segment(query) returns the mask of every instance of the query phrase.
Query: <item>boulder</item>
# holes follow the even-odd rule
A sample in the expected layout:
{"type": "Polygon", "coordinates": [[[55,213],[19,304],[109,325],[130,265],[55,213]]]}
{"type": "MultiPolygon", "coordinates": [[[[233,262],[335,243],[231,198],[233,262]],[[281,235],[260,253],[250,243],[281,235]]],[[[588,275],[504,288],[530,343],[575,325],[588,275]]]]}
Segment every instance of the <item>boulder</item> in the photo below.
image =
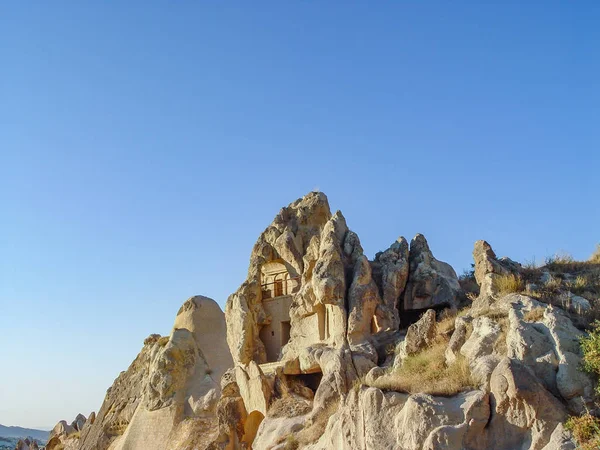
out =
{"type": "Polygon", "coordinates": [[[255,411],[259,412],[265,417],[271,400],[272,389],[267,379],[257,364],[252,360],[246,367],[239,365],[235,367],[236,382],[239,388],[240,394],[244,402],[245,408],[248,413],[255,411]]]}
{"type": "Polygon", "coordinates": [[[477,240],[474,245],[473,256],[475,263],[475,277],[477,282],[480,287],[480,297],[492,297],[498,294],[495,280],[497,277],[517,273],[519,273],[521,265],[505,257],[498,259],[489,243],[482,240],[477,240]]]}
{"type": "Polygon", "coordinates": [[[472,317],[468,316],[460,316],[455,319],[455,328],[447,347],[445,354],[445,359],[447,364],[451,364],[455,362],[457,357],[460,353],[460,350],[466,341],[468,330],[468,324],[472,322],[472,317]]]}
{"type": "Polygon", "coordinates": [[[490,442],[495,442],[495,448],[502,449],[522,448],[524,442],[530,442],[530,448],[541,448],[549,444],[554,432],[567,418],[566,410],[562,404],[536,380],[535,376],[519,361],[505,357],[494,370],[490,382],[490,389],[493,397],[494,413],[489,424],[490,442]]]}
{"type": "Polygon", "coordinates": [[[431,309],[426,311],[420,319],[408,328],[405,339],[398,345],[396,352],[396,358],[394,363],[394,367],[400,365],[403,358],[421,351],[433,343],[435,337],[436,325],[436,314],[434,310],[431,309]]]}
{"type": "Polygon", "coordinates": [[[434,257],[424,236],[418,233],[410,242],[409,261],[409,273],[408,280],[404,294],[403,310],[418,310],[436,307],[456,307],[458,294],[461,290],[456,273],[452,267],[446,263],[439,261],[434,257]]]}
{"type": "Polygon", "coordinates": [[[71,424],[71,428],[72,427],[77,431],[81,431],[86,422],[86,418],[83,414],[79,413],[71,424]]]}

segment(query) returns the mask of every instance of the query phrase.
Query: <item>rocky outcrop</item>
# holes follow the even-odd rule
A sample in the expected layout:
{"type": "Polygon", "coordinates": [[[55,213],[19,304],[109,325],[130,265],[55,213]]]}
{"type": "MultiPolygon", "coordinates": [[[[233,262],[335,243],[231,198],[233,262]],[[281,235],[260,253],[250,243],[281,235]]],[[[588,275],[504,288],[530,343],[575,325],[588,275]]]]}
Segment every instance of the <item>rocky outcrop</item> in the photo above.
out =
{"type": "Polygon", "coordinates": [[[145,340],[143,349],[127,371],[122,373],[109,390],[100,411],[89,426],[83,426],[79,446],[80,450],[120,450],[185,449],[190,442],[196,442],[199,435],[203,435],[200,448],[207,448],[217,430],[216,408],[221,395],[220,378],[233,364],[226,347],[224,314],[214,300],[199,295],[186,301],[178,312],[171,335],[167,337],[153,335],[145,340]]]}
{"type": "Polygon", "coordinates": [[[434,257],[424,236],[418,233],[412,240],[410,244],[409,264],[410,268],[407,286],[404,295],[403,310],[421,310],[434,307],[447,307],[452,308],[456,307],[458,294],[461,290],[456,273],[451,266],[438,260],[434,257]]]}
{"type": "Polygon", "coordinates": [[[498,293],[495,281],[499,276],[505,276],[513,273],[518,273],[521,265],[505,257],[498,259],[489,243],[482,240],[477,240],[474,245],[473,256],[475,263],[475,277],[480,289],[480,297],[493,297],[498,293]]]}
{"type": "Polygon", "coordinates": [[[79,444],[79,427],[83,428],[86,420],[82,414],[78,414],[70,426],[66,421],[62,420],[58,422],[50,433],[48,441],[45,447],[46,450],[74,450],[78,448],[79,444]]]}
{"type": "Polygon", "coordinates": [[[396,359],[393,365],[398,366],[403,358],[418,353],[432,344],[436,334],[436,316],[435,311],[430,309],[415,323],[408,327],[405,339],[398,345],[398,349],[396,351],[396,359]]]}
{"type": "Polygon", "coordinates": [[[580,371],[579,332],[566,312],[519,293],[503,296],[494,287],[498,276],[524,273],[519,264],[506,258],[498,259],[485,240],[475,243],[475,277],[480,286],[480,298],[452,321],[447,318],[457,314],[460,286],[454,269],[434,257],[424,236],[418,234],[409,245],[403,236],[369,262],[357,234],[350,230],[341,212],[331,213],[325,194],[313,192],[283,208],[253,246],[246,280],[227,300],[224,316],[215,301],[198,295],[182,305],[169,336],[149,335],[134,363],[116,379],[97,415],[59,423],[53,432],[56,445],[81,450],[146,450],[331,449],[513,449],[550,450],[575,448],[563,424],[568,414],[580,412],[594,403],[592,380],[580,371]],[[420,367],[434,367],[436,376],[422,380],[420,367]],[[435,389],[423,384],[437,382],[435,389]]]}
{"type": "Polygon", "coordinates": [[[408,278],[409,272],[409,247],[408,243],[404,237],[400,237],[386,251],[377,253],[374,260],[371,264],[373,268],[373,277],[380,289],[380,293],[382,301],[378,308],[376,315],[381,328],[385,330],[394,330],[398,329],[400,325],[399,308],[399,302],[404,292],[408,278]]]}
{"type": "Polygon", "coordinates": [[[24,439],[19,439],[14,450],[39,450],[39,448],[38,444],[35,440],[31,440],[28,438],[24,439]]]}

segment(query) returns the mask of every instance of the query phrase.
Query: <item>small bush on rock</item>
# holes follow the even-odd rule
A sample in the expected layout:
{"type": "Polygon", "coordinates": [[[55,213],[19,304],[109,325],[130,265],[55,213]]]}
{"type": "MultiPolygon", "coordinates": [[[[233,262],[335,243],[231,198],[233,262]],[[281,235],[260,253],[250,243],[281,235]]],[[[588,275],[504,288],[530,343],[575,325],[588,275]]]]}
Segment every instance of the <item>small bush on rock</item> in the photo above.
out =
{"type": "Polygon", "coordinates": [[[600,448],[600,419],[593,417],[588,413],[579,417],[570,417],[565,424],[566,429],[572,432],[573,436],[578,444],[578,448],[584,450],[595,450],[600,448]]]}
{"type": "MultiPolygon", "coordinates": [[[[600,374],[600,321],[594,321],[592,329],[587,336],[582,337],[580,342],[583,355],[583,366],[584,370],[598,377],[600,374]]],[[[600,385],[596,385],[596,392],[600,394],[600,385]]]]}
{"type": "Polygon", "coordinates": [[[520,277],[513,274],[508,275],[500,276],[496,278],[494,282],[497,289],[500,295],[506,295],[512,293],[517,293],[523,291],[523,283],[520,277]]]}

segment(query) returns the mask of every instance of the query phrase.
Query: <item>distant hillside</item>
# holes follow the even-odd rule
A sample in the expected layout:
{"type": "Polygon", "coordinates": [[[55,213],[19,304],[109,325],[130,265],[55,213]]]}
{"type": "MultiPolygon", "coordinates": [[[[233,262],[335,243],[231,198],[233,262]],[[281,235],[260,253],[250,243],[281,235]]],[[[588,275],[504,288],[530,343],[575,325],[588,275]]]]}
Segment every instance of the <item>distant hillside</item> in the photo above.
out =
{"type": "Polygon", "coordinates": [[[15,426],[5,426],[0,424],[0,437],[13,438],[22,438],[31,437],[38,440],[45,442],[47,441],[49,436],[49,432],[41,430],[24,428],[15,426]]]}

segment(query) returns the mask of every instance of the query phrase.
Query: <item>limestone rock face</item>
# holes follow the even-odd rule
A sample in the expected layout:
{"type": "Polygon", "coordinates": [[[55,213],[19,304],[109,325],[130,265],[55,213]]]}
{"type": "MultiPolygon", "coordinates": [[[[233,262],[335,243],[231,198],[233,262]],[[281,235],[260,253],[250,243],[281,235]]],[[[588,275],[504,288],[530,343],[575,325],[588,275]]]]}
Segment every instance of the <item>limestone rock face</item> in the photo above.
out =
{"type": "Polygon", "coordinates": [[[204,436],[197,448],[207,448],[217,430],[216,408],[221,395],[220,378],[233,363],[226,345],[224,315],[214,300],[199,295],[186,301],[180,309],[170,336],[161,338],[155,334],[146,339],[143,349],[127,371],[121,374],[109,390],[98,415],[90,418],[88,426],[82,426],[79,448],[83,450],[140,450],[187,449],[188,442],[196,442],[194,436],[204,436]]]}
{"type": "Polygon", "coordinates": [[[446,263],[439,261],[434,257],[424,236],[418,233],[410,242],[409,264],[410,270],[405,292],[403,305],[405,310],[418,310],[440,306],[455,307],[457,295],[461,290],[456,273],[452,267],[446,263]]]}

